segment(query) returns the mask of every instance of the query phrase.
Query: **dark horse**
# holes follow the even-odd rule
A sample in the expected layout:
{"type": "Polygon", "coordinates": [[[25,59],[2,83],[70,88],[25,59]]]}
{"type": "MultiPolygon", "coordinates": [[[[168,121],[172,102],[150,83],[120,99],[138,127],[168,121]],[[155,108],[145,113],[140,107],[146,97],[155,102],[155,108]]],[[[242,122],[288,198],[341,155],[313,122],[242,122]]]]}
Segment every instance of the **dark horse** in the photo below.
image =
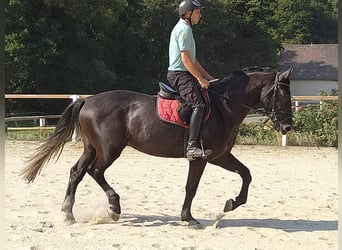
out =
{"type": "MultiPolygon", "coordinates": [[[[158,97],[129,91],[117,90],[102,93],[83,99],[78,100],[67,107],[63,113],[56,127],[54,134],[44,143],[38,147],[36,152],[31,158],[28,166],[23,170],[22,175],[26,181],[32,182],[45,164],[53,157],[58,157],[62,150],[65,143],[69,141],[75,129],[79,129],[82,135],[84,146],[84,152],[70,171],[69,181],[62,210],[65,214],[65,221],[70,224],[75,222],[72,209],[75,201],[76,188],[87,172],[102,187],[108,198],[109,207],[108,212],[110,217],[114,220],[118,220],[121,212],[120,197],[106,181],[104,175],[105,170],[119,157],[123,149],[128,145],[140,151],[154,156],[179,158],[184,157],[184,137],[186,129],[180,126],[162,121],[158,116],[156,110],[156,101],[158,97]]],[[[212,109],[210,119],[203,123],[201,134],[205,147],[213,150],[212,154],[206,159],[201,158],[189,162],[189,169],[186,186],[186,194],[181,213],[181,219],[192,225],[200,224],[191,214],[191,205],[207,162],[216,165],[240,175],[243,181],[241,191],[235,200],[231,199],[227,200],[224,208],[225,212],[233,210],[242,204],[246,203],[251,176],[249,169],[232,155],[231,151],[240,125],[252,107],[258,104],[262,105],[266,114],[272,119],[275,129],[284,134],[291,130],[292,118],[289,77],[292,68],[282,73],[273,71],[267,72],[235,72],[217,83],[212,85],[209,91],[212,109]]]]}

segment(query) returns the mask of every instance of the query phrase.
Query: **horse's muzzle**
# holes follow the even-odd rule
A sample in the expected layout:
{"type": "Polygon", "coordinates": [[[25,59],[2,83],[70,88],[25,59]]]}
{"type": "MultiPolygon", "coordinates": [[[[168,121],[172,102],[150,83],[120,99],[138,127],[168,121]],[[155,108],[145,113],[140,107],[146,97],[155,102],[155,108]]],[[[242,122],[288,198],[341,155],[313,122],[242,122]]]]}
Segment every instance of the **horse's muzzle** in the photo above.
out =
{"type": "Polygon", "coordinates": [[[290,124],[281,124],[280,129],[281,127],[281,132],[284,136],[287,132],[291,131],[292,128],[290,124]]]}

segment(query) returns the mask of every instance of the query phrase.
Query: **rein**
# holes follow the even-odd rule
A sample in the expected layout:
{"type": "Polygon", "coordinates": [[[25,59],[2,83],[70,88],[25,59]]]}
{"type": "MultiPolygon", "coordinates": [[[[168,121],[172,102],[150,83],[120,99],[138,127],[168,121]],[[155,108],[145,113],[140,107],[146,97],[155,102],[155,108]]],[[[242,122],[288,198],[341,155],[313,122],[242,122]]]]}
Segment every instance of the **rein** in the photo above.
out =
{"type": "Polygon", "coordinates": [[[215,91],[208,89],[208,93],[209,92],[218,97],[225,100],[230,102],[234,102],[234,103],[246,108],[257,112],[263,115],[267,115],[268,117],[268,115],[265,111],[261,111],[253,107],[240,103],[236,101],[232,98],[228,98],[215,92],[215,91]]]}
{"type": "Polygon", "coordinates": [[[262,123],[266,125],[266,126],[272,129],[274,129],[273,127],[266,124],[265,123],[270,119],[272,119],[272,116],[265,111],[264,110],[262,111],[253,107],[240,103],[236,101],[231,98],[227,98],[217,93],[216,92],[209,89],[208,90],[209,92],[218,97],[227,101],[232,102],[248,109],[251,110],[255,111],[255,112],[267,117],[269,118],[262,123]]]}
{"type": "MultiPolygon", "coordinates": [[[[289,85],[278,81],[279,75],[279,73],[277,73],[273,86],[269,89],[264,96],[260,98],[260,102],[261,102],[273,92],[272,97],[272,110],[270,113],[265,110],[260,110],[250,106],[246,105],[234,100],[233,98],[228,98],[215,92],[215,91],[208,89],[208,93],[209,92],[218,97],[225,100],[230,102],[234,102],[234,103],[260,114],[266,116],[270,119],[277,121],[277,112],[275,108],[276,102],[276,95],[279,85],[289,87],[289,85]]],[[[291,118],[289,117],[278,122],[283,122],[291,118]]],[[[288,112],[280,111],[280,113],[289,114],[288,112]]]]}

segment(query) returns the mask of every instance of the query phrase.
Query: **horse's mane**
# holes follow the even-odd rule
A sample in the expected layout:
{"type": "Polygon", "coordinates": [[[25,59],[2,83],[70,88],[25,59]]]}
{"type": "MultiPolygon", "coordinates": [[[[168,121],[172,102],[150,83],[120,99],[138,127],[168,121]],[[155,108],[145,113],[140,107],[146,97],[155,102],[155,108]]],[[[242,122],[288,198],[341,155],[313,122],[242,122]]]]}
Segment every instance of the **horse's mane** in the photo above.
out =
{"type": "Polygon", "coordinates": [[[230,75],[226,77],[214,84],[211,88],[211,90],[217,93],[222,93],[227,91],[228,90],[236,91],[244,89],[248,83],[249,76],[248,78],[248,76],[244,71],[240,70],[239,71],[235,71],[230,75]]]}
{"type": "Polygon", "coordinates": [[[277,72],[277,71],[268,67],[261,68],[254,66],[255,67],[250,67],[235,71],[230,75],[222,79],[210,86],[210,91],[215,95],[222,95],[224,92],[227,99],[233,96],[237,97],[244,93],[245,90],[250,81],[250,77],[256,74],[271,74],[277,72]]]}

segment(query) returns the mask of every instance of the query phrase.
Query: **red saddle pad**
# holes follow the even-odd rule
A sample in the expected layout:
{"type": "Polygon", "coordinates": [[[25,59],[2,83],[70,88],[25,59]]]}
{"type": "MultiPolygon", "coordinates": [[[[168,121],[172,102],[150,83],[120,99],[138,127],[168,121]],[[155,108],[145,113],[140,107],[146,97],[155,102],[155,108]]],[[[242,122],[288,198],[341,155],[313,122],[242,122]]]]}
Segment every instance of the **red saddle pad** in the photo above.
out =
{"type": "Polygon", "coordinates": [[[164,121],[174,124],[180,125],[181,126],[185,128],[189,128],[189,125],[184,122],[180,117],[177,111],[179,105],[178,100],[162,99],[164,98],[158,97],[157,100],[157,109],[159,117],[164,121]]]}

